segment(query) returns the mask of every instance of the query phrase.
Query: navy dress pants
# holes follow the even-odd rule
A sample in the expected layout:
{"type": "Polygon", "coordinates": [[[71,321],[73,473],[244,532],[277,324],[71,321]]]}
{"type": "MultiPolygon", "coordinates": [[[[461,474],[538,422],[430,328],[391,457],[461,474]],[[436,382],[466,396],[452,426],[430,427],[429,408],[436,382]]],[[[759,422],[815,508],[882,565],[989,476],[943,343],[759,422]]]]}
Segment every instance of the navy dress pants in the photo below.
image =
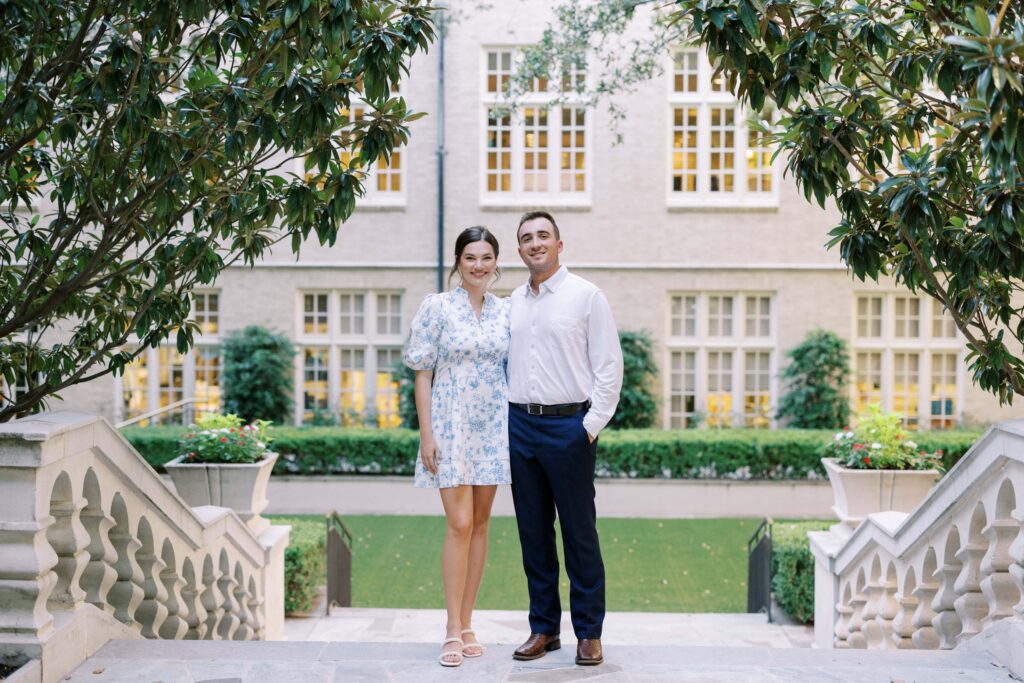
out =
{"type": "Polygon", "coordinates": [[[595,488],[594,484],[596,445],[590,443],[583,424],[584,410],[572,416],[535,416],[516,406],[509,407],[511,486],[530,600],[529,622],[533,633],[556,635],[560,631],[561,609],[559,593],[559,568],[554,525],[556,514],[560,525],[566,568],[570,583],[570,605],[573,627],[577,639],[596,639],[601,637],[605,608],[605,575],[596,526],[595,488]]]}

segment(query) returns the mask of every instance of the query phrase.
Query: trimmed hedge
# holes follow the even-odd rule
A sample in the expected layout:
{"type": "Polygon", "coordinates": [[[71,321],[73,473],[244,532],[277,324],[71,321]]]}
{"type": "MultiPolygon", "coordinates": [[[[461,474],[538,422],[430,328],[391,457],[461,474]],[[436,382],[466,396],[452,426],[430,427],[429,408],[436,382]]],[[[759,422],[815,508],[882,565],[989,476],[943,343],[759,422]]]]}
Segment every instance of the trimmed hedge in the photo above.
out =
{"type": "Polygon", "coordinates": [[[326,584],[326,523],[324,519],[313,520],[293,517],[267,516],[275,524],[292,526],[289,543],[285,551],[285,613],[308,612],[313,609],[321,586],[326,584]]]}
{"type": "MultiPolygon", "coordinates": [[[[729,429],[661,430],[613,430],[602,433],[597,454],[596,476],[610,478],[736,479],[812,479],[825,477],[820,461],[823,445],[833,437],[833,431],[788,429],[772,430],[729,429]]],[[[371,474],[412,475],[418,448],[418,434],[415,430],[326,427],[276,427],[271,430],[273,450],[282,455],[275,466],[275,474],[371,474]]],[[[123,434],[153,466],[158,468],[177,455],[177,440],[182,427],[164,427],[124,428],[123,434]]],[[[980,436],[980,431],[952,430],[916,433],[913,438],[926,450],[942,450],[946,466],[952,466],[980,436]]]]}
{"type": "Polygon", "coordinates": [[[771,586],[776,602],[794,619],[802,623],[812,623],[814,615],[814,559],[810,550],[807,531],[827,530],[834,522],[827,521],[808,521],[804,522],[779,522],[772,525],[772,577],[771,586]]]}

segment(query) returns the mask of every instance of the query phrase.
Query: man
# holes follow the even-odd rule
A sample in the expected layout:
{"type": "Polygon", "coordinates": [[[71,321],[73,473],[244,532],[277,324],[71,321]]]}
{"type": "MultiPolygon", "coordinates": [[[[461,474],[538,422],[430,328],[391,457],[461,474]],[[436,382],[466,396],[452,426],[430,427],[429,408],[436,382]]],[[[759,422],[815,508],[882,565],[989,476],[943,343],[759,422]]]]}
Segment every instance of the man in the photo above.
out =
{"type": "Polygon", "coordinates": [[[597,437],[614,413],[622,383],[622,354],[610,306],[601,290],[558,264],[563,245],[555,219],[545,211],[532,211],[523,215],[517,232],[518,252],[531,273],[528,283],[516,289],[511,298],[511,339],[508,368],[510,401],[509,424],[512,490],[530,599],[530,637],[513,655],[516,660],[532,660],[560,647],[559,569],[554,528],[556,510],[560,525],[567,572],[570,582],[570,604],[573,628],[578,641],[576,664],[593,666],[604,661],[600,641],[605,610],[605,576],[597,532],[594,483],[597,437]]]}

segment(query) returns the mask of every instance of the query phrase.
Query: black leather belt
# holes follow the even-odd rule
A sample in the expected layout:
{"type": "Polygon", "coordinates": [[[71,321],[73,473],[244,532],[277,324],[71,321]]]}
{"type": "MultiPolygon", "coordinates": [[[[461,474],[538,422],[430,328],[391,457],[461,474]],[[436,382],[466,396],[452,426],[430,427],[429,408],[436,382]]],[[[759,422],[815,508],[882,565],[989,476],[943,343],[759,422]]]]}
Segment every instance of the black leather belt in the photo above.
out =
{"type": "Polygon", "coordinates": [[[512,403],[510,404],[526,411],[529,415],[550,416],[570,416],[574,415],[582,410],[587,410],[591,404],[589,400],[578,403],[574,403],[551,405],[546,405],[530,403],[512,403]]]}

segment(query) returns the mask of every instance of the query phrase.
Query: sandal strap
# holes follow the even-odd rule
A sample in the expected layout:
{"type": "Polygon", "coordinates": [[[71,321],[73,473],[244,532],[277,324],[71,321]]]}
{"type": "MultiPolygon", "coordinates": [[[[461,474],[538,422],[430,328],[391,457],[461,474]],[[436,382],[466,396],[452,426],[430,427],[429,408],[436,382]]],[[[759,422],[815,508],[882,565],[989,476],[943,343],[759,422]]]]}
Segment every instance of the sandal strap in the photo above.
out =
{"type": "Polygon", "coordinates": [[[460,634],[471,634],[475,635],[475,631],[471,628],[466,628],[461,631],[460,634]]]}
{"type": "MultiPolygon", "coordinates": [[[[464,642],[461,638],[454,637],[448,638],[443,641],[442,646],[446,645],[450,643],[458,643],[464,646],[464,642]]],[[[456,651],[452,651],[453,654],[456,651]]]]}

